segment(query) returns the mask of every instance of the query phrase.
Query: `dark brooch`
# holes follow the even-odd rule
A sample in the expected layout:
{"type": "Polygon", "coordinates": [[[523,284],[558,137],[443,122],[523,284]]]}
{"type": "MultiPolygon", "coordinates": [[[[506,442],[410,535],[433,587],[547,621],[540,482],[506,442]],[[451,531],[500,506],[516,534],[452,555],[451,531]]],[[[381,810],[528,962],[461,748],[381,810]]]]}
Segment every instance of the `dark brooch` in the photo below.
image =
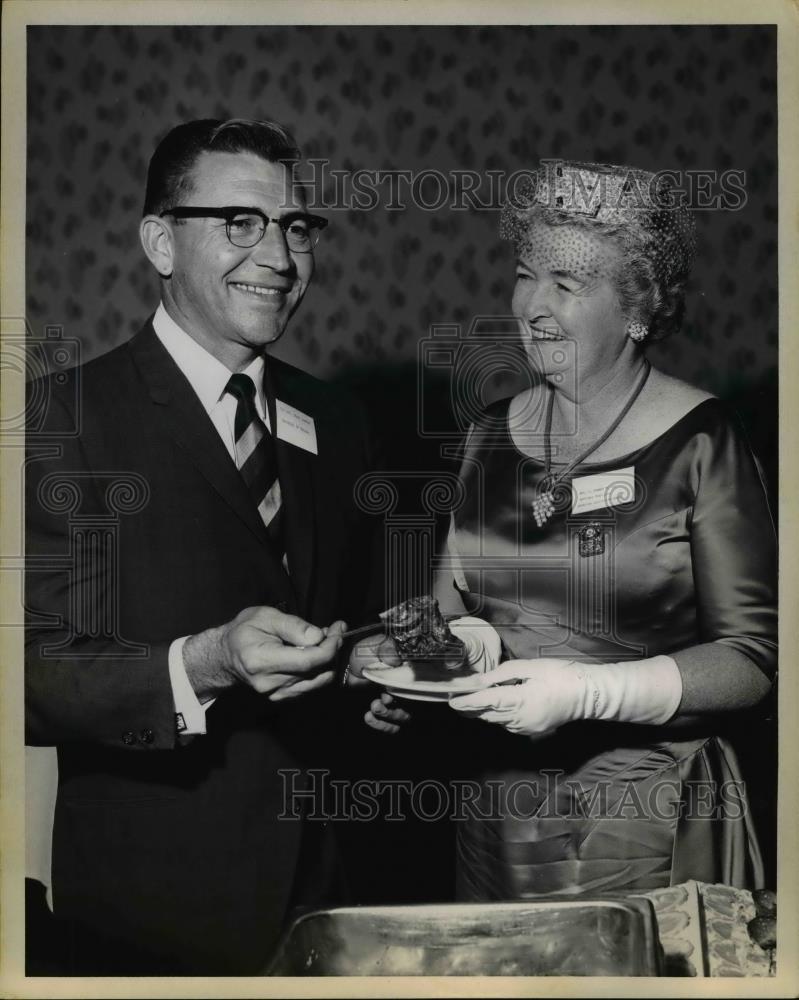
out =
{"type": "Polygon", "coordinates": [[[605,540],[603,527],[599,522],[591,521],[580,528],[578,535],[579,555],[582,557],[587,557],[604,554],[605,549],[605,540]]]}

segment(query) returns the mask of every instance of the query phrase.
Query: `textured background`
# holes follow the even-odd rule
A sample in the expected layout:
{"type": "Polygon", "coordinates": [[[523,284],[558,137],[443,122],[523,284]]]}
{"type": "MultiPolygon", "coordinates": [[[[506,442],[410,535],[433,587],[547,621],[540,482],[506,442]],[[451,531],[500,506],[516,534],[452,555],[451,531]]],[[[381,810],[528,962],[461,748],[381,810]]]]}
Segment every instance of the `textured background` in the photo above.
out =
{"type": "MultiPolygon", "coordinates": [[[[158,304],[157,284],[139,247],[137,232],[147,162],[155,144],[174,123],[194,117],[274,117],[293,130],[307,157],[328,158],[333,169],[518,170],[548,156],[625,163],[649,169],[745,170],[748,202],[740,212],[698,212],[700,245],[683,332],[653,351],[658,363],[668,371],[732,400],[743,414],[773,487],[775,481],[777,324],[776,29],[769,27],[330,27],[38,27],[28,29],[28,161],[27,316],[37,337],[52,323],[80,341],[84,359],[104,352],[129,338],[158,304]]],[[[439,467],[438,446],[416,438],[416,354],[432,322],[468,325],[474,316],[503,313],[509,308],[513,277],[511,257],[497,237],[497,212],[387,211],[382,205],[371,211],[334,211],[317,253],[317,276],[278,351],[286,360],[361,391],[390,449],[395,468],[439,467]]],[[[380,827],[380,843],[397,863],[391,880],[364,865],[361,895],[367,901],[449,897],[450,832],[426,823],[414,838],[407,824],[399,831],[380,827]]],[[[774,738],[752,736],[744,759],[754,804],[764,827],[769,881],[773,885],[774,738]]],[[[442,425],[448,423],[446,381],[430,383],[442,425]]],[[[407,753],[395,765],[405,778],[410,765],[407,753]]],[[[510,381],[499,373],[497,393],[510,381]]],[[[430,777],[429,757],[419,773],[430,777]]]]}
{"type": "MultiPolygon", "coordinates": [[[[273,116],[293,129],[307,157],[329,158],[332,169],[518,170],[551,156],[626,163],[648,168],[745,170],[748,201],[743,211],[697,213],[701,245],[683,332],[656,351],[667,370],[723,395],[772,385],[777,353],[776,288],[776,30],[770,27],[330,27],[29,27],[27,309],[35,334],[48,323],[63,324],[66,335],[80,338],[87,359],[127,339],[157,305],[157,285],[138,245],[137,226],[147,161],[156,141],[174,124],[194,116],[273,116]]],[[[431,322],[468,324],[474,315],[508,311],[513,266],[498,236],[496,211],[386,211],[382,204],[373,211],[335,211],[317,254],[318,274],[278,353],[323,377],[355,378],[385,370],[386,362],[411,361],[431,322]]]]}

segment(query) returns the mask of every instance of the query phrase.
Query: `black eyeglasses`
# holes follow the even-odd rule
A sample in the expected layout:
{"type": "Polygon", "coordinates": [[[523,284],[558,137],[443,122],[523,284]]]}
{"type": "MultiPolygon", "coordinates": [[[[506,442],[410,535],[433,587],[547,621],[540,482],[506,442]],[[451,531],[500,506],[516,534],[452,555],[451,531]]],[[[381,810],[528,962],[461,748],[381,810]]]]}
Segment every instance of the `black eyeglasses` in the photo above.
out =
{"type": "Polygon", "coordinates": [[[170,215],[177,219],[184,218],[224,218],[227,238],[232,245],[242,248],[251,248],[261,241],[270,221],[276,222],[281,228],[289,250],[296,253],[310,253],[318,241],[321,230],[327,226],[328,219],[300,212],[289,213],[277,219],[271,219],[258,209],[247,207],[234,206],[217,208],[209,207],[186,206],[168,209],[160,213],[161,217],[170,215]]]}

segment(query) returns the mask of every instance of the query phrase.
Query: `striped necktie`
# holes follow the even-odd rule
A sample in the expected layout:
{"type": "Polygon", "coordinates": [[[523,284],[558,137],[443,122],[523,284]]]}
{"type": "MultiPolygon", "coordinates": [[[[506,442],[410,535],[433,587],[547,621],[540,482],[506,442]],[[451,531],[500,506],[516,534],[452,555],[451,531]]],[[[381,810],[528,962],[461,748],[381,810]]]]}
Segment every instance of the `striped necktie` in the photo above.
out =
{"type": "Polygon", "coordinates": [[[237,373],[230,377],[225,390],[237,400],[234,428],[236,460],[239,469],[279,556],[285,560],[285,548],[282,504],[274,438],[258,414],[255,405],[255,386],[253,380],[245,374],[237,373]]]}

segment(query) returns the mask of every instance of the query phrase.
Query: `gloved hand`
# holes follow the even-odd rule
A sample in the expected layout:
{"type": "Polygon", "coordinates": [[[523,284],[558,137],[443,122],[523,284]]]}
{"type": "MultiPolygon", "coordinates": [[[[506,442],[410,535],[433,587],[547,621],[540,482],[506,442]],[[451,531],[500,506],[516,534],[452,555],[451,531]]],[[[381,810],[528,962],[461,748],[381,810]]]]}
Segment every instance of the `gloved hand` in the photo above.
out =
{"type": "Polygon", "coordinates": [[[499,635],[491,625],[482,619],[471,616],[465,616],[449,622],[449,627],[452,633],[465,644],[468,663],[475,673],[485,673],[492,670],[498,665],[501,655],[501,641],[499,635]]]}
{"type": "Polygon", "coordinates": [[[552,658],[508,661],[484,675],[484,690],[451,698],[449,704],[458,711],[502,726],[511,732],[538,738],[545,736],[566,723],[583,719],[596,719],[647,724],[663,724],[677,712],[682,695],[682,681],[676,662],[670,657],[662,655],[644,660],[605,664],[589,664],[552,658]]]}

